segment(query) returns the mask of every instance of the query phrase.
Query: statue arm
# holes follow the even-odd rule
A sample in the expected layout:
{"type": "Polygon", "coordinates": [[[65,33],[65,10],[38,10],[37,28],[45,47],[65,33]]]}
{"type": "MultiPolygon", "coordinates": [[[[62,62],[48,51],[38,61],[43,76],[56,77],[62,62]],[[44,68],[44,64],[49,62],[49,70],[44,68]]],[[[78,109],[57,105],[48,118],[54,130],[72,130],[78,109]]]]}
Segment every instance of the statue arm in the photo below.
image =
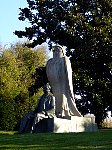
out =
{"type": "Polygon", "coordinates": [[[50,116],[48,117],[53,117],[55,114],[55,100],[54,96],[51,97],[52,101],[51,99],[51,105],[49,110],[45,111],[46,115],[50,116]]]}

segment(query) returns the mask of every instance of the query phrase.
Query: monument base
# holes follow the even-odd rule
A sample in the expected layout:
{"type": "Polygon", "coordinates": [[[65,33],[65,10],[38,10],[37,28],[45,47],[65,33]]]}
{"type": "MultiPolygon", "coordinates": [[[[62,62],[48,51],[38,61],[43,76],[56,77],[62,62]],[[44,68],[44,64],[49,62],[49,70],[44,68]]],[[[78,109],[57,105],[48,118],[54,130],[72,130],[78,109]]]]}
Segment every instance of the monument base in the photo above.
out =
{"type": "Polygon", "coordinates": [[[43,132],[47,132],[62,133],[78,132],[91,132],[96,131],[98,130],[97,125],[95,122],[94,117],[86,117],[70,116],[72,117],[64,118],[55,118],[57,117],[46,119],[46,118],[40,121],[36,126],[36,131],[35,131],[36,133],[43,132]]]}

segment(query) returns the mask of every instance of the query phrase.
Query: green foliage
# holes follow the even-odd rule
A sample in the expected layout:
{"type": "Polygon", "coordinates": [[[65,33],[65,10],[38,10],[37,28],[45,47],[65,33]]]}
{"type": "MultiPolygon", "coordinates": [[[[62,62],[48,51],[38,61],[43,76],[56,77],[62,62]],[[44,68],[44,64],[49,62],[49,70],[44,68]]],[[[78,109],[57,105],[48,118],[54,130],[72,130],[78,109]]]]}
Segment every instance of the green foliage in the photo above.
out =
{"type": "Polygon", "coordinates": [[[45,65],[47,58],[47,54],[44,47],[38,48],[33,49],[25,47],[21,44],[18,44],[18,43],[5,50],[1,53],[0,60],[0,109],[0,115],[1,113],[0,120],[0,130],[14,130],[18,125],[20,121],[20,120],[26,112],[33,110],[37,103],[38,98],[42,93],[42,89],[38,90],[39,86],[37,84],[37,87],[31,96],[30,91],[30,87],[35,84],[35,80],[39,79],[35,77],[36,71],[36,69],[45,66],[45,65]]]}
{"type": "Polygon", "coordinates": [[[74,0],[76,1],[71,0],[67,1],[59,0],[53,1],[55,0],[27,0],[28,5],[29,6],[23,9],[19,9],[21,10],[19,18],[19,20],[25,21],[23,20],[28,19],[32,26],[28,28],[26,26],[25,31],[15,31],[15,34],[21,37],[25,36],[32,40],[34,36],[35,38],[32,44],[32,46],[43,43],[44,41],[45,43],[48,38],[51,42],[58,42],[59,44],[67,46],[67,48],[78,48],[82,47],[91,43],[91,45],[95,44],[98,39],[99,42],[102,38],[103,42],[110,41],[111,31],[111,12],[112,4],[110,0],[101,0],[100,2],[89,0],[86,1],[82,0],[74,0]],[[64,41],[67,40],[66,42],[64,41]]]}
{"type": "Polygon", "coordinates": [[[33,47],[36,45],[47,41],[50,46],[53,43],[57,43],[63,45],[67,47],[67,55],[70,56],[71,61],[73,70],[74,82],[74,94],[80,94],[82,98],[76,101],[78,107],[83,114],[88,113],[92,113],[96,116],[96,120],[98,124],[106,117],[106,112],[108,109],[112,110],[112,76],[112,15],[111,11],[112,9],[112,5],[111,0],[102,0],[98,1],[94,0],[67,0],[69,1],[63,0],[27,0],[28,5],[29,6],[23,9],[20,9],[20,13],[19,20],[23,20],[28,19],[31,24],[31,27],[25,29],[25,31],[15,31],[15,33],[19,38],[24,36],[34,41],[29,45],[33,47]]]}

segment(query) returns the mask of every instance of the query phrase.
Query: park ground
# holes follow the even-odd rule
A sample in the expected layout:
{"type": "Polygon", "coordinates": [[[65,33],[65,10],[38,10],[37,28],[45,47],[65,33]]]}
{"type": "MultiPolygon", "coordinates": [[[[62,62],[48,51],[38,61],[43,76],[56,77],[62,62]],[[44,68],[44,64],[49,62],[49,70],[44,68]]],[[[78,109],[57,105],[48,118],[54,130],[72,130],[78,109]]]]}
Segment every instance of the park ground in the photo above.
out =
{"type": "Polygon", "coordinates": [[[56,133],[47,133],[29,134],[17,134],[14,132],[10,132],[0,131],[0,150],[56,150],[54,149],[61,150],[66,149],[71,150],[69,149],[78,150],[112,150],[112,130],[110,129],[106,129],[104,130],[99,130],[96,132],[92,132],[74,133],[60,133],[62,134],[56,133]]]}

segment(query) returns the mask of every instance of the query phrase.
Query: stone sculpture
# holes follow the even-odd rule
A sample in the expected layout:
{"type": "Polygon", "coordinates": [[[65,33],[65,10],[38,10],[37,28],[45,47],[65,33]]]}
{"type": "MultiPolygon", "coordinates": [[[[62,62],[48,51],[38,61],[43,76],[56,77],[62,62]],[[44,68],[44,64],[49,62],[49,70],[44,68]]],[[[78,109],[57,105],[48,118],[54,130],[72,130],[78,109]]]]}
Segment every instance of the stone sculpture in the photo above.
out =
{"type": "Polygon", "coordinates": [[[72,73],[71,64],[69,58],[65,56],[63,47],[57,45],[53,47],[53,58],[49,60],[48,61],[46,67],[46,71],[48,79],[50,83],[51,87],[49,85],[49,84],[45,85],[43,88],[44,93],[40,98],[38,102],[38,104],[33,112],[27,113],[23,118],[21,122],[19,133],[24,133],[29,132],[31,133],[46,132],[62,133],[67,132],[65,133],[74,132],[95,131],[97,131],[97,126],[95,123],[94,118],[90,117],[89,118],[85,117],[82,117],[76,106],[73,92],[72,77],[72,73]],[[53,95],[50,91],[52,87],[52,89],[53,95]]]}
{"type": "Polygon", "coordinates": [[[81,116],[81,115],[76,106],[73,92],[72,79],[72,73],[71,64],[69,58],[64,55],[64,48],[59,45],[57,45],[53,47],[53,58],[52,58],[47,62],[46,69],[47,76],[51,86],[53,94],[55,98],[55,105],[56,103],[55,109],[56,115],[57,117],[76,116],[81,116]]]}
{"type": "Polygon", "coordinates": [[[36,128],[36,126],[42,119],[47,118],[53,118],[55,115],[55,99],[52,93],[50,92],[51,88],[49,84],[47,84],[43,86],[43,89],[44,93],[39,100],[39,102],[37,106],[34,111],[35,115],[35,118],[33,122],[32,128],[32,132],[35,132],[36,128]]]}
{"type": "MultiPolygon", "coordinates": [[[[32,133],[33,131],[33,134],[36,130],[36,126],[39,122],[45,118],[53,118],[55,115],[55,99],[52,93],[50,92],[51,88],[49,84],[47,84],[43,86],[43,90],[44,94],[42,95],[38,101],[38,103],[34,111],[30,112],[26,114],[25,115],[22,119],[20,124],[19,133],[24,133],[28,132],[32,133]]],[[[40,130],[39,128],[38,130],[40,130]]]]}

